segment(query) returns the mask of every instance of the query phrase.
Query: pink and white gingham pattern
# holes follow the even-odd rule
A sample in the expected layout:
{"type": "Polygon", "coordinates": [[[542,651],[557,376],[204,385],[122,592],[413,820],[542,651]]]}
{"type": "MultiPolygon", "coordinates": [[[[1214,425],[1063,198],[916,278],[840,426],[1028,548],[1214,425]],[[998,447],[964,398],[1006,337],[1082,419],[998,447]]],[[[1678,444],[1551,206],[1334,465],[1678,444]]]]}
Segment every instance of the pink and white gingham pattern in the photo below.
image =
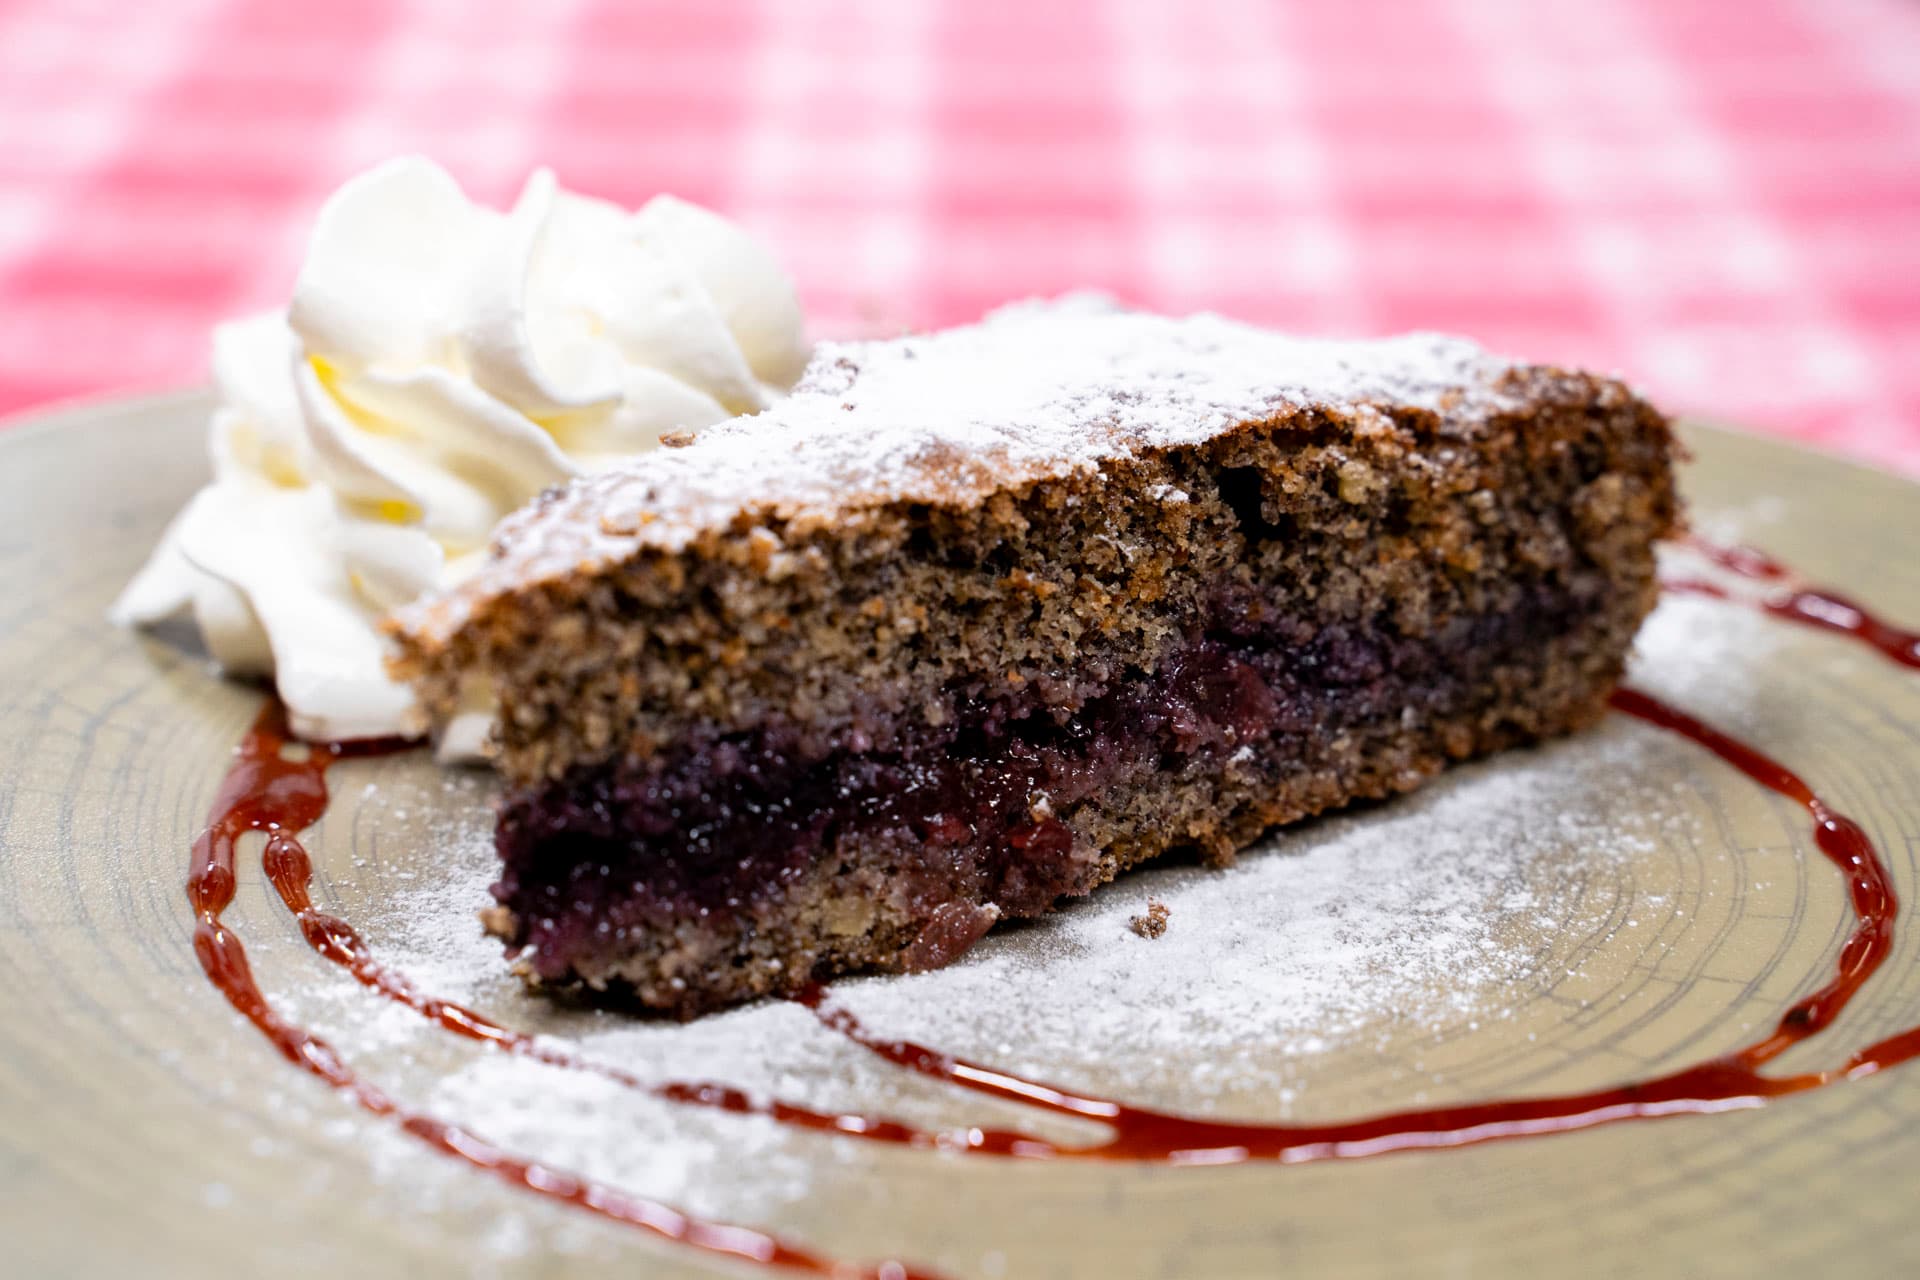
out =
{"type": "Polygon", "coordinates": [[[634,204],[663,189],[718,207],[760,230],[795,271],[820,333],[866,332],[957,322],[1010,297],[1092,285],[1162,310],[1208,308],[1302,330],[1356,333],[1423,327],[1463,331],[1511,354],[1622,370],[1677,409],[1737,420],[1920,472],[1920,4],[1905,0],[1188,0],[1184,3],[1006,0],[547,0],[531,3],[214,0],[0,0],[0,412],[77,395],[185,384],[201,377],[210,323],[285,300],[315,204],[346,175],[397,152],[422,151],[447,164],[478,197],[504,203],[531,166],[551,164],[566,184],[634,204]]]}

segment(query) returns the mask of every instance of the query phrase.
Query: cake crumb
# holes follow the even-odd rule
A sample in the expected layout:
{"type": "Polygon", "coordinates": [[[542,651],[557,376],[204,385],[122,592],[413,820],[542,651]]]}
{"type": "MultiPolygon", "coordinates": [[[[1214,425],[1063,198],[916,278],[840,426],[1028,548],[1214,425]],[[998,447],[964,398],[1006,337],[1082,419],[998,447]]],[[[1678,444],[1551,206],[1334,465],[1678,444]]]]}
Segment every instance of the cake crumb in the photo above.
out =
{"type": "Polygon", "coordinates": [[[1149,899],[1145,913],[1130,918],[1129,927],[1136,935],[1149,940],[1158,938],[1166,932],[1170,911],[1164,903],[1156,899],[1149,899]]]}

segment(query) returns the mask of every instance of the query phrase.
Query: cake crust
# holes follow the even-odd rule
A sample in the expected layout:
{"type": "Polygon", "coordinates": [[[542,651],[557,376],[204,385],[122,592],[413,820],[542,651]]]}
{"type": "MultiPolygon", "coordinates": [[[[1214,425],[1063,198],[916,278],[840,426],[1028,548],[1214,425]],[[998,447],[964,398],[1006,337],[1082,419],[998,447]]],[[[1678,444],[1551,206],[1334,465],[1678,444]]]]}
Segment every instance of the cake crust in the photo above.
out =
{"type": "Polygon", "coordinates": [[[963,509],[1040,482],[1093,471],[1171,448],[1196,445],[1257,422],[1271,429],[1311,428],[1316,413],[1336,415],[1353,433],[1393,430],[1387,416],[1463,431],[1549,392],[1574,401],[1614,384],[1575,372],[1511,365],[1461,338],[1423,332],[1365,342],[1292,337],[1204,314],[1181,319],[1117,310],[1098,297],[1087,296],[1003,307],[978,325],[885,341],[822,343],[792,396],[762,413],[714,427],[620,468],[551,490],[501,525],[488,562],[465,585],[398,610],[391,628],[415,658],[447,647],[500,600],[515,598],[547,581],[602,575],[639,554],[696,552],[717,536],[773,529],[803,537],[818,527],[839,528],[865,511],[906,503],[963,509]]]}

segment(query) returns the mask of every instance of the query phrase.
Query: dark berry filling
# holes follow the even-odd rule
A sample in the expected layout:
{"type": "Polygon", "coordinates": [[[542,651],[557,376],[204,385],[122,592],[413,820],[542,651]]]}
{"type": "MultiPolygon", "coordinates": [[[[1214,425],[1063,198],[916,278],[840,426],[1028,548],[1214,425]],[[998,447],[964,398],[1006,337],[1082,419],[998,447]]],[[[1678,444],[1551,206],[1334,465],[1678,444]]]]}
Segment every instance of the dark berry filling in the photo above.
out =
{"type": "Polygon", "coordinates": [[[856,847],[865,862],[884,852],[888,885],[910,914],[962,933],[985,925],[938,915],[947,904],[994,904],[1003,915],[1032,915],[1091,887],[1099,855],[1058,817],[1086,799],[1158,774],[1219,768],[1222,760],[1274,777],[1323,753],[1344,731],[1459,711],[1487,669],[1545,638],[1572,630],[1587,607],[1543,586],[1518,610],[1457,620],[1429,637],[1408,640],[1387,624],[1314,626],[1223,605],[1210,628],[1167,656],[1153,673],[1129,672],[1070,709],[1050,704],[1033,682],[984,697],[955,695],[947,724],[897,723],[885,742],[809,755],[803,734],[776,726],[715,740],[641,763],[619,760],[575,770],[554,783],[509,797],[497,831],[504,870],[494,895],[513,912],[537,973],[550,980],[607,968],[644,932],[716,915],[751,914],[824,859],[856,847]]]}

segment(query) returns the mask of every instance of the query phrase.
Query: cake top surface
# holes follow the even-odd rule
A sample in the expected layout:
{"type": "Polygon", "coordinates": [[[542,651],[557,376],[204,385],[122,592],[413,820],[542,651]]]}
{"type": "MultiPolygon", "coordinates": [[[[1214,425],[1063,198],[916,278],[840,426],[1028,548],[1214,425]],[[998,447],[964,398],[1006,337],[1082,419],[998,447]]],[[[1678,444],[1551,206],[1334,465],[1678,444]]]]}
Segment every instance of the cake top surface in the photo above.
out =
{"type": "Polygon", "coordinates": [[[1427,408],[1455,419],[1479,418],[1511,403],[1497,384],[1509,365],[1465,339],[1424,333],[1356,342],[1294,337],[1205,314],[1179,318],[1120,310],[1101,298],[1078,296],[1003,307],[975,325],[889,340],[820,344],[795,393],[771,409],[705,430],[684,447],[660,449],[548,495],[502,524],[490,559],[464,585],[399,611],[398,628],[428,642],[459,627],[474,602],[560,575],[587,572],[648,548],[672,552],[745,516],[782,521],[825,519],[885,501],[965,505],[999,489],[1086,470],[1145,451],[1200,443],[1239,423],[1319,405],[1350,410],[1373,404],[1427,408]]]}

